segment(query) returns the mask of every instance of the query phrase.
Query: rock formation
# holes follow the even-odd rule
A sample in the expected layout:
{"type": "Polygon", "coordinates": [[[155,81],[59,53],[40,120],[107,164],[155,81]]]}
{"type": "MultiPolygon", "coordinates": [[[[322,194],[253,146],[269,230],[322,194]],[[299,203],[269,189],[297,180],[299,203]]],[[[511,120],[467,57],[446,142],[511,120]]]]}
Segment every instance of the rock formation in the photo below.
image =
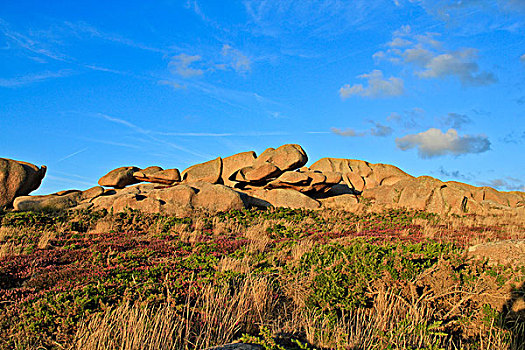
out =
{"type": "Polygon", "coordinates": [[[282,207],[312,209],[329,208],[351,210],[370,206],[374,209],[401,208],[420,210],[441,214],[457,214],[470,213],[483,214],[517,210],[525,211],[525,192],[500,192],[488,187],[477,187],[453,181],[444,182],[428,176],[414,177],[394,166],[385,164],[372,164],[365,161],[350,159],[324,158],[314,163],[308,168],[304,166],[309,159],[300,145],[290,144],[276,148],[267,148],[258,158],[254,151],[244,152],[224,158],[219,158],[189,167],[180,174],[178,169],[166,169],[156,166],[141,169],[132,166],[122,167],[111,171],[99,180],[100,187],[94,187],[85,191],[63,191],[45,196],[25,196],[39,185],[45,169],[14,161],[6,165],[7,159],[0,163],[0,191],[8,192],[6,204],[15,199],[13,205],[16,210],[35,210],[44,208],[69,209],[104,209],[118,211],[133,209],[149,213],[160,213],[179,216],[188,215],[195,210],[204,210],[214,213],[222,211],[252,207],[282,207]]]}
{"type": "Polygon", "coordinates": [[[35,190],[40,186],[41,182],[45,175],[46,171],[45,165],[40,168],[32,164],[15,160],[0,158],[0,209],[10,206],[16,197],[26,195],[35,190]]]}

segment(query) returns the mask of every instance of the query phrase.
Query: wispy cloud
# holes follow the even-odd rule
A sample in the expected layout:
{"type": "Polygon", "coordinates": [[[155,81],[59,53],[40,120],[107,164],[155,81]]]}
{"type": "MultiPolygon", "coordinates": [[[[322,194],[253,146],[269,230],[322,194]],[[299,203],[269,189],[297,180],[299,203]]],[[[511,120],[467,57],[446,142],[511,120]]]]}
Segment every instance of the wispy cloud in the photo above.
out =
{"type": "Polygon", "coordinates": [[[107,32],[88,23],[84,22],[73,22],[65,21],[64,25],[75,34],[79,36],[84,35],[94,38],[98,38],[102,40],[113,42],[118,44],[142,50],[165,54],[169,54],[168,50],[158,48],[135,41],[125,37],[119,34],[107,32]]]}
{"type": "Polygon", "coordinates": [[[227,59],[229,64],[235,72],[244,73],[251,71],[251,60],[239,50],[234,48],[229,45],[225,44],[222,48],[222,56],[227,59]]]}
{"type": "Polygon", "coordinates": [[[464,125],[472,123],[472,122],[471,118],[466,115],[457,113],[448,113],[446,117],[441,118],[441,121],[443,125],[454,129],[462,129],[464,125]]]}
{"type": "Polygon", "coordinates": [[[525,64],[525,54],[524,54],[520,56],[520,59],[521,63],[525,64]]]}
{"type": "Polygon", "coordinates": [[[45,180],[62,183],[73,183],[88,186],[93,186],[97,185],[93,182],[89,182],[80,180],[73,179],[66,177],[56,176],[51,174],[47,174],[45,178],[45,180]]]}
{"type": "Polygon", "coordinates": [[[21,87],[35,83],[41,82],[52,79],[58,78],[62,78],[70,76],[76,73],[71,70],[65,69],[54,72],[48,71],[39,73],[29,74],[8,79],[0,78],[0,87],[13,88],[21,87]]]}
{"type": "Polygon", "coordinates": [[[394,32],[392,41],[387,44],[388,49],[385,51],[378,51],[372,56],[377,60],[387,60],[396,64],[401,64],[414,69],[414,74],[418,77],[424,79],[441,79],[449,77],[457,77],[463,86],[477,86],[488,85],[496,82],[497,78],[492,72],[480,70],[478,63],[478,50],[474,48],[462,48],[455,50],[449,50],[444,48],[444,44],[435,38],[439,36],[436,33],[414,34],[410,26],[403,26],[401,29],[394,32]]]}
{"type": "Polygon", "coordinates": [[[379,137],[383,137],[391,135],[393,133],[393,129],[391,127],[387,126],[375,121],[370,121],[374,126],[368,130],[364,131],[357,131],[352,128],[340,129],[335,127],[331,128],[331,132],[337,135],[345,137],[363,137],[369,135],[379,137]]]}
{"type": "Polygon", "coordinates": [[[467,181],[472,180],[472,176],[464,174],[458,170],[445,170],[443,166],[441,166],[438,170],[433,172],[438,174],[438,176],[442,176],[448,178],[458,179],[460,180],[467,181]]]}
{"type": "Polygon", "coordinates": [[[244,4],[249,20],[249,28],[257,34],[269,36],[277,38],[306,32],[310,36],[325,38],[337,36],[359,26],[363,26],[375,18],[379,19],[379,7],[383,12],[389,10],[383,1],[372,2],[364,0],[343,1],[335,0],[303,1],[289,0],[245,0],[244,4]]]}
{"type": "Polygon", "coordinates": [[[8,41],[16,47],[24,49],[34,54],[45,57],[52,60],[65,62],[71,60],[68,56],[63,54],[59,52],[55,49],[35,38],[21,33],[12,29],[8,22],[0,18],[0,32],[5,36],[8,41]]]}
{"type": "Polygon", "coordinates": [[[502,189],[510,191],[521,191],[525,192],[525,184],[523,180],[507,176],[507,177],[495,179],[485,182],[478,182],[479,185],[493,187],[498,189],[502,189]]]}
{"type": "Polygon", "coordinates": [[[472,153],[481,153],[490,150],[491,143],[485,135],[468,135],[460,136],[455,129],[450,129],[444,134],[440,129],[432,128],[417,134],[410,134],[400,138],[396,138],[395,142],[398,148],[404,151],[414,148],[418,148],[418,155],[423,158],[431,158],[448,154],[457,155],[472,153]]]}
{"type": "Polygon", "coordinates": [[[202,61],[202,57],[198,55],[190,55],[183,53],[180,54],[172,57],[172,58],[168,65],[169,69],[174,73],[182,77],[187,78],[195,77],[200,76],[204,74],[204,70],[199,68],[192,67],[193,64],[202,61]]]}
{"type": "Polygon", "coordinates": [[[359,132],[354,129],[351,128],[341,129],[333,127],[332,129],[331,127],[331,132],[340,136],[349,137],[362,137],[366,135],[366,133],[364,132],[359,132]]]}
{"type": "Polygon", "coordinates": [[[157,82],[159,83],[157,84],[161,85],[165,85],[170,86],[174,89],[176,90],[180,89],[184,89],[185,87],[185,86],[173,81],[167,80],[161,80],[157,82]]]}
{"type": "Polygon", "coordinates": [[[404,89],[404,84],[402,79],[391,76],[387,79],[384,78],[382,70],[373,70],[371,73],[359,75],[358,78],[367,80],[368,84],[366,87],[361,84],[353,84],[355,85],[346,84],[338,90],[341,98],[345,99],[355,95],[366,97],[390,97],[403,95],[404,89]]]}
{"type": "Polygon", "coordinates": [[[420,125],[425,118],[426,113],[424,109],[417,107],[412,108],[401,113],[393,112],[387,117],[387,121],[396,123],[401,125],[407,129],[411,129],[416,127],[420,125]]]}
{"type": "Polygon", "coordinates": [[[509,133],[503,137],[501,141],[508,144],[520,144],[525,142],[525,131],[518,132],[514,131],[510,132],[512,133],[509,133]]]}

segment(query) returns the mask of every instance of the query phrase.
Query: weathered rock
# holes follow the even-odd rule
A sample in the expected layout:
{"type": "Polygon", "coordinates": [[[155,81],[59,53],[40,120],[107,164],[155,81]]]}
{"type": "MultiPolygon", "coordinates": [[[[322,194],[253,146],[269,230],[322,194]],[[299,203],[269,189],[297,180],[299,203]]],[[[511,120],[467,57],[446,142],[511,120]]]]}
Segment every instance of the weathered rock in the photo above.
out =
{"type": "Polygon", "coordinates": [[[234,187],[237,182],[230,180],[230,178],[234,173],[243,168],[250,166],[252,166],[256,158],[255,152],[251,151],[236,154],[222,159],[223,165],[222,173],[221,177],[223,184],[230,187],[234,187]]]}
{"type": "Polygon", "coordinates": [[[212,213],[222,212],[232,210],[237,210],[244,209],[246,205],[242,194],[224,185],[204,183],[199,183],[188,184],[192,187],[198,189],[197,193],[194,197],[192,203],[194,207],[204,209],[212,213]]]}
{"type": "Polygon", "coordinates": [[[149,168],[154,168],[154,167],[150,167],[133,173],[134,178],[140,181],[142,181],[167,185],[171,185],[176,182],[180,182],[181,178],[180,173],[178,169],[168,169],[164,170],[160,167],[156,167],[161,169],[156,171],[154,171],[149,168]],[[149,169],[151,170],[147,171],[149,169]]]}
{"type": "Polygon", "coordinates": [[[222,172],[222,159],[219,157],[215,159],[207,162],[194,165],[188,168],[182,172],[182,180],[187,183],[190,182],[202,181],[214,184],[218,183],[221,178],[222,172]]]}
{"type": "Polygon", "coordinates": [[[344,174],[344,178],[347,185],[352,188],[356,191],[362,192],[364,190],[365,186],[365,182],[363,178],[356,172],[348,172],[344,174]]]}
{"type": "Polygon", "coordinates": [[[302,193],[292,189],[274,189],[272,190],[259,190],[252,192],[252,196],[263,200],[268,202],[275,207],[286,207],[294,209],[317,209],[320,207],[320,203],[316,200],[302,193]]]}
{"type": "Polygon", "coordinates": [[[382,185],[391,185],[401,180],[413,177],[394,166],[386,164],[371,164],[365,161],[350,159],[328,158],[323,158],[310,166],[310,170],[317,170],[325,173],[330,171],[339,172],[343,175],[343,180],[347,183],[349,187],[353,188],[357,191],[362,191],[365,189],[370,189],[382,185]]]}
{"type": "Polygon", "coordinates": [[[162,167],[158,166],[150,166],[145,168],[141,170],[140,171],[140,172],[146,175],[150,175],[164,170],[162,167]]]}
{"type": "Polygon", "coordinates": [[[105,187],[112,187],[120,189],[125,187],[129,185],[135,184],[141,182],[134,178],[133,173],[141,169],[132,166],[122,167],[113,170],[99,179],[98,184],[105,187]]]}
{"type": "Polygon", "coordinates": [[[270,148],[266,150],[256,159],[255,163],[261,163],[266,162],[271,163],[278,167],[282,172],[297,169],[307,164],[308,158],[305,152],[302,147],[296,144],[288,144],[280,147],[276,149],[270,148]]]}
{"type": "Polygon", "coordinates": [[[78,191],[74,191],[63,195],[54,194],[41,196],[23,196],[15,198],[13,205],[15,210],[26,211],[31,211],[48,209],[55,210],[63,210],[72,208],[78,205],[82,197],[82,192],[78,191]]]}
{"type": "Polygon", "coordinates": [[[327,176],[320,172],[315,171],[311,171],[307,169],[302,171],[300,171],[304,173],[311,179],[310,184],[311,185],[321,184],[325,184],[327,179],[327,176]]]}
{"type": "Polygon", "coordinates": [[[489,264],[494,265],[500,264],[510,266],[525,266],[525,240],[521,239],[522,240],[506,240],[502,241],[485,243],[472,246],[468,249],[468,255],[480,259],[488,259],[489,264]]]}
{"type": "Polygon", "coordinates": [[[137,195],[141,194],[144,195],[149,192],[155,188],[155,184],[140,184],[138,185],[132,186],[122,189],[106,189],[103,194],[91,200],[94,205],[94,208],[99,209],[111,209],[115,200],[122,196],[131,195],[137,195]]]}
{"type": "Polygon", "coordinates": [[[298,190],[307,185],[312,181],[307,174],[298,172],[291,171],[287,171],[274,180],[269,183],[265,186],[266,189],[281,188],[290,188],[298,190]]]}
{"type": "Polygon", "coordinates": [[[352,194],[342,194],[340,195],[317,199],[320,201],[323,208],[336,209],[354,211],[356,207],[359,203],[357,195],[352,194]]]}
{"type": "Polygon", "coordinates": [[[84,191],[83,191],[81,196],[81,200],[90,200],[95,198],[104,194],[105,191],[103,187],[97,186],[96,186],[84,191]]]}
{"type": "Polygon", "coordinates": [[[113,203],[112,207],[115,212],[121,212],[125,211],[129,209],[136,210],[146,213],[160,213],[162,210],[162,203],[158,199],[147,197],[143,195],[137,194],[127,194],[119,196],[113,203]]]}
{"type": "Polygon", "coordinates": [[[270,180],[270,179],[278,177],[282,172],[278,167],[273,164],[267,162],[263,162],[255,165],[243,168],[237,171],[230,176],[230,179],[237,182],[242,183],[259,184],[263,184],[270,180]]]}
{"type": "Polygon", "coordinates": [[[339,172],[325,172],[323,173],[326,177],[325,183],[330,185],[334,185],[340,183],[342,180],[342,174],[339,172]]]}
{"type": "Polygon", "coordinates": [[[187,185],[182,184],[177,186],[161,189],[155,189],[148,193],[148,196],[156,199],[160,201],[162,205],[162,212],[171,215],[185,215],[190,212],[193,208],[192,200],[197,192],[195,189],[187,185]]]}
{"type": "Polygon", "coordinates": [[[0,209],[11,205],[14,199],[19,196],[24,196],[35,190],[40,186],[41,182],[45,175],[47,167],[43,166],[40,168],[32,164],[25,162],[2,158],[0,158],[0,209]]]}

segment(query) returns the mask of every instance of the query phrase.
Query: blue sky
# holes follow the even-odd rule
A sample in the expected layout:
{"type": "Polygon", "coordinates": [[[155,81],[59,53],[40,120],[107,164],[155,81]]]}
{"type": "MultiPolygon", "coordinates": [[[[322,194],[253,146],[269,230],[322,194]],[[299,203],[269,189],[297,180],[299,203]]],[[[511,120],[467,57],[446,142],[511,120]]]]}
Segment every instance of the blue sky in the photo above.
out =
{"type": "Polygon", "coordinates": [[[479,185],[491,185],[503,190],[525,190],[525,0],[494,0],[434,1],[418,0],[350,1],[334,0],[302,1],[282,0],[210,1],[206,0],[154,1],[5,1],[0,2],[0,156],[48,165],[48,174],[37,194],[72,188],[84,189],[93,186],[101,176],[113,168],[130,165],[185,169],[189,165],[247,150],[261,151],[287,143],[300,143],[307,152],[311,163],[322,157],[341,157],[393,164],[414,175],[427,175],[479,185]]]}

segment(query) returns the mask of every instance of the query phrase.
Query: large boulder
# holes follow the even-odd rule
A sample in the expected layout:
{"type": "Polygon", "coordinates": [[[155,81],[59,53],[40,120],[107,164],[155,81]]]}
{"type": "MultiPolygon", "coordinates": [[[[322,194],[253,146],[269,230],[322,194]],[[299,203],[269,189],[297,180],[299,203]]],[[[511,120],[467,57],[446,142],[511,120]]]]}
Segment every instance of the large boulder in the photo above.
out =
{"type": "Polygon", "coordinates": [[[245,167],[235,172],[230,176],[230,180],[235,181],[242,184],[246,184],[263,185],[270,180],[279,176],[282,172],[278,167],[271,163],[267,162],[262,162],[256,164],[252,166],[245,167]]]}
{"type": "Polygon", "coordinates": [[[97,186],[84,191],[76,190],[67,190],[48,195],[34,196],[22,196],[15,198],[13,205],[14,209],[22,211],[51,209],[52,210],[63,210],[77,207],[81,204],[87,204],[81,207],[83,208],[87,208],[91,207],[91,200],[100,196],[104,193],[104,188],[97,186]]]}
{"type": "Polygon", "coordinates": [[[133,173],[133,177],[139,181],[162,184],[167,185],[171,185],[177,182],[181,182],[181,178],[179,170],[175,168],[165,170],[159,167],[150,167],[133,173]]]}
{"type": "Polygon", "coordinates": [[[154,198],[160,201],[162,205],[162,212],[170,215],[185,216],[194,208],[192,202],[197,190],[187,185],[181,184],[176,186],[160,189],[155,189],[147,194],[149,198],[154,198]]]}
{"type": "Polygon", "coordinates": [[[251,151],[236,154],[222,159],[222,173],[221,178],[223,184],[230,187],[234,187],[237,182],[230,180],[230,178],[234,173],[243,168],[253,165],[256,158],[255,152],[251,151]]]}
{"type": "Polygon", "coordinates": [[[270,148],[266,150],[256,159],[255,163],[262,163],[266,162],[274,164],[277,167],[282,171],[286,171],[298,169],[306,164],[308,160],[306,153],[300,145],[294,144],[286,144],[276,149],[270,148]]]}
{"type": "Polygon", "coordinates": [[[215,159],[207,162],[194,165],[188,168],[182,172],[181,176],[183,181],[187,183],[201,181],[210,183],[214,184],[219,183],[222,173],[222,159],[219,157],[215,159]]]}
{"type": "Polygon", "coordinates": [[[24,196],[35,190],[40,186],[41,182],[45,175],[47,167],[43,166],[39,168],[35,165],[25,162],[2,158],[0,158],[0,209],[11,205],[14,199],[19,196],[24,196]]]}
{"type": "Polygon", "coordinates": [[[118,188],[116,189],[121,189],[129,185],[135,184],[141,182],[132,175],[141,169],[137,168],[139,167],[131,166],[117,168],[111,171],[99,179],[98,183],[100,186],[118,188]]]}
{"type": "Polygon", "coordinates": [[[243,198],[244,195],[226,186],[218,184],[211,184],[203,182],[188,184],[199,192],[194,197],[192,203],[194,207],[204,209],[212,213],[222,212],[232,210],[238,210],[246,208],[245,200],[243,198]]]}

